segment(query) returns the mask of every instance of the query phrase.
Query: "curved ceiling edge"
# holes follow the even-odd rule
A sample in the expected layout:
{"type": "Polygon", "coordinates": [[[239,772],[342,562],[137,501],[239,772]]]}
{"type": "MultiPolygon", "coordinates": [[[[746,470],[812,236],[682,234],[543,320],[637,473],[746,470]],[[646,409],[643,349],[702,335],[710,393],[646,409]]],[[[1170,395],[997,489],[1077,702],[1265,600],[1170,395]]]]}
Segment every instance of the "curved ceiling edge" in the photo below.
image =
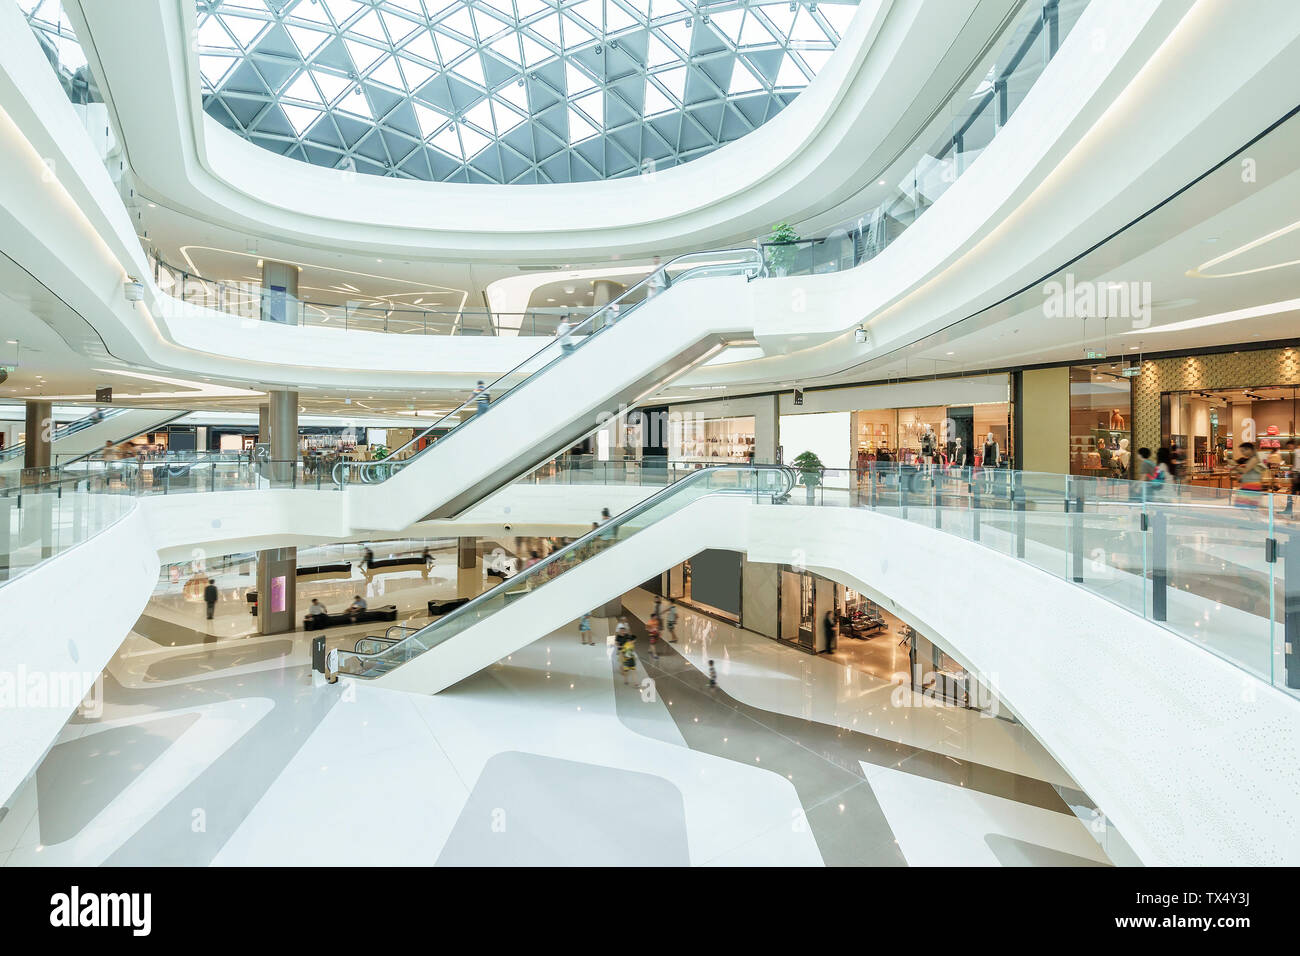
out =
{"type": "Polygon", "coordinates": [[[627,255],[706,244],[765,232],[772,221],[843,199],[877,171],[871,166],[916,133],[911,120],[923,112],[919,91],[932,90],[938,61],[954,84],[1016,5],[1015,0],[960,0],[958,13],[916,0],[887,0],[863,10],[824,72],[786,111],[750,135],[682,167],[642,178],[575,184],[517,187],[400,181],[341,173],[278,156],[244,141],[201,113],[197,77],[183,44],[174,43],[194,10],[182,0],[141,0],[151,16],[129,23],[84,0],[71,0],[94,38],[93,51],[143,192],[196,216],[250,233],[270,234],[324,249],[340,245],[402,256],[449,260],[579,261],[587,256],[605,257],[614,248],[627,255]],[[171,116],[190,130],[172,128],[171,116]]]}

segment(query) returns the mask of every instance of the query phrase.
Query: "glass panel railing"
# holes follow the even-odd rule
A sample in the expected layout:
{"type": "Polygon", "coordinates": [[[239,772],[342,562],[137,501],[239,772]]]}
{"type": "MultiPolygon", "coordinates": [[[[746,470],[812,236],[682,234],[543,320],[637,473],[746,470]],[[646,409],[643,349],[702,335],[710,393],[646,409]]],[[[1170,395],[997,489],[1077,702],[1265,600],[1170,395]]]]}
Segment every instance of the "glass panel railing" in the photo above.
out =
{"type": "Polygon", "coordinates": [[[1032,0],[994,43],[997,53],[991,65],[985,59],[961,86],[958,94],[938,111],[914,146],[932,143],[905,171],[879,183],[890,187],[886,200],[815,238],[761,243],[765,275],[774,277],[809,275],[840,271],[858,266],[879,254],[947,191],[1002,130],[1060,48],[1088,4],[1088,0],[1032,0]]]}
{"type": "Polygon", "coordinates": [[[757,276],[760,266],[756,249],[738,249],[689,254],[677,257],[577,324],[560,329],[555,337],[522,363],[489,384],[482,383],[469,398],[380,461],[364,462],[341,461],[334,467],[334,478],[339,484],[380,482],[389,478],[413,459],[459,428],[478,417],[489,413],[513,390],[532,381],[605,330],[626,319],[643,303],[658,293],[690,279],[726,275],[757,276]]]}
{"type": "Polygon", "coordinates": [[[135,507],[135,501],[131,496],[104,489],[79,488],[64,482],[29,481],[25,484],[6,488],[0,492],[0,586],[18,577],[36,566],[99,533],[123,517],[135,507]]]}
{"type": "Polygon", "coordinates": [[[543,308],[520,312],[503,312],[469,308],[421,308],[403,305],[389,305],[372,300],[349,302],[312,301],[265,288],[256,282],[205,278],[165,262],[154,252],[148,256],[153,278],[160,291],[179,302],[246,320],[271,322],[282,325],[412,335],[522,337],[553,336],[562,322],[576,323],[590,314],[594,309],[582,306],[543,308]]]}
{"type": "Polygon", "coordinates": [[[1211,488],[1171,482],[1148,482],[985,469],[872,462],[862,470],[826,470],[799,474],[802,487],[790,498],[795,504],[868,508],[969,540],[1037,567],[1162,626],[1271,685],[1300,696],[1300,656],[1286,634],[1286,606],[1300,607],[1300,523],[1282,515],[1287,492],[1280,486],[1260,492],[1211,488]]]}
{"type": "Polygon", "coordinates": [[[706,495],[742,495],[761,502],[783,499],[793,488],[794,472],[779,466],[754,466],[717,466],[698,471],[667,487],[461,607],[392,645],[370,654],[339,651],[332,669],[342,674],[369,678],[379,676],[468,630],[508,604],[635,535],[706,495]]]}

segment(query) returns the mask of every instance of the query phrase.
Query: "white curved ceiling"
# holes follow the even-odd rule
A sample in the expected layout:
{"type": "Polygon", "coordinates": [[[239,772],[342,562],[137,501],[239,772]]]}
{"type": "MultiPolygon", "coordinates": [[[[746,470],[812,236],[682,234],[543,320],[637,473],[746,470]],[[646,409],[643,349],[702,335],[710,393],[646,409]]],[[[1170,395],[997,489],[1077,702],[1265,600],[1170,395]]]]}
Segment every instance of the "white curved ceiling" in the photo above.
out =
{"type": "Polygon", "coordinates": [[[195,44],[206,113],[247,140],[283,155],[318,165],[400,178],[505,184],[586,181],[641,173],[686,162],[750,132],[780,111],[824,66],[858,9],[854,0],[439,0],[198,0],[195,44]]]}
{"type": "MultiPolygon", "coordinates": [[[[81,0],[64,0],[77,33],[92,38],[86,50],[125,148],[139,193],[151,200],[233,229],[325,249],[346,248],[376,256],[463,262],[577,263],[714,246],[762,234],[783,218],[793,222],[850,198],[875,181],[926,125],[938,103],[946,102],[1018,6],[1016,0],[871,0],[864,2],[822,70],[792,105],[743,138],[678,167],[593,182],[554,182],[527,188],[483,182],[427,182],[368,175],[291,160],[251,144],[204,112],[200,59],[205,47],[193,45],[204,28],[193,0],[125,0],[125,8],[81,0]]],[[[744,46],[746,18],[770,17],[752,0],[740,20],[738,38],[744,46]]],[[[764,26],[785,59],[798,37],[785,33],[780,41],[764,26]]],[[[814,16],[796,5],[792,34],[804,16],[826,19],[820,6],[814,16]]],[[[721,36],[710,24],[694,23],[693,35],[721,36]]],[[[564,76],[565,110],[574,99],[564,76]]],[[[321,100],[322,118],[327,95],[308,77],[321,100]]],[[[730,111],[740,94],[717,106],[730,111]]],[[[798,49],[800,61],[818,51],[798,49]]],[[[648,70],[657,90],[658,67],[648,70]]]]}

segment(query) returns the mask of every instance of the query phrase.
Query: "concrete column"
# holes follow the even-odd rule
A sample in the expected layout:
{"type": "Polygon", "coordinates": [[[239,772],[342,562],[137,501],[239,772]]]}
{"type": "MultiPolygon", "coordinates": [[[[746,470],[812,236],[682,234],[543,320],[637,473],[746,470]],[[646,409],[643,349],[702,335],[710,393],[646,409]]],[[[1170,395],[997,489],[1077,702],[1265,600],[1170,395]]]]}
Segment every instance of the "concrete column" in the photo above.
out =
{"type": "Polygon", "coordinates": [[[284,324],[297,325],[300,321],[299,289],[298,282],[300,268],[295,265],[269,260],[263,260],[262,271],[262,284],[263,296],[261,314],[262,320],[284,324]]]}
{"type": "Polygon", "coordinates": [[[835,582],[817,576],[814,583],[814,647],[817,652],[828,650],[824,622],[826,613],[833,610],[835,606],[835,582]]]}
{"type": "Polygon", "coordinates": [[[474,537],[459,537],[457,549],[457,597],[476,597],[485,590],[485,584],[490,587],[500,582],[494,578],[486,578],[478,552],[478,539],[474,537]]]}
{"type": "Polygon", "coordinates": [[[270,434],[270,406],[267,402],[259,405],[258,433],[257,440],[258,443],[268,443],[270,434]]]}
{"type": "Polygon", "coordinates": [[[593,297],[592,306],[598,308],[605,305],[622,295],[626,288],[623,284],[609,279],[598,279],[592,281],[593,297]]]}
{"type": "Polygon", "coordinates": [[[52,403],[48,401],[30,400],[25,403],[24,468],[48,467],[51,463],[51,440],[54,429],[52,417],[52,403]]]}
{"type": "Polygon", "coordinates": [[[298,447],[298,393],[294,391],[271,391],[268,414],[270,434],[269,439],[271,460],[275,463],[272,467],[272,481],[279,484],[289,484],[295,479],[295,464],[299,458],[298,447]]]}
{"type": "Polygon", "coordinates": [[[294,630],[297,625],[296,596],[296,547],[262,550],[258,555],[257,576],[259,633],[264,635],[282,633],[294,630]]]}

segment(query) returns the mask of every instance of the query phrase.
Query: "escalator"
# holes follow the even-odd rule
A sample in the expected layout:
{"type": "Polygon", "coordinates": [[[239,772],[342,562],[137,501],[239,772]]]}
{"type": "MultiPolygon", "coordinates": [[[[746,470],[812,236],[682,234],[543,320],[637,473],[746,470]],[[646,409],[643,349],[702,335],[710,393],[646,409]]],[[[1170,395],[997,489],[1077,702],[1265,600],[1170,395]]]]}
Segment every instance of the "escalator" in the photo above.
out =
{"type": "Polygon", "coordinates": [[[665,567],[689,557],[699,549],[674,534],[663,535],[663,523],[705,496],[727,496],[774,503],[786,501],[798,478],[794,469],[772,465],[710,467],[691,473],[537,563],[430,624],[395,640],[391,631],[382,638],[368,638],[358,642],[356,650],[335,652],[329,669],[342,675],[377,680],[436,649],[447,662],[423,689],[433,693],[493,662],[512,648],[484,638],[482,634],[494,628],[493,615],[517,602],[530,602],[529,628],[506,633],[507,642],[514,638],[520,647],[548,630],[548,614],[562,624],[582,610],[616,597],[665,567]],[[537,604],[578,568],[591,571],[582,582],[583,607],[574,606],[566,597],[537,604]],[[624,543],[635,536],[645,545],[643,561],[619,561],[630,556],[624,543]],[[665,562],[659,556],[675,548],[689,553],[674,554],[665,562]]]}
{"type": "MultiPolygon", "coordinates": [[[[106,443],[118,444],[145,432],[152,431],[188,413],[163,409],[128,407],[95,408],[85,416],[56,429],[51,440],[51,462],[62,468],[86,458],[103,449],[106,443]]],[[[18,443],[0,452],[0,472],[23,469],[25,443],[18,443]]]]}
{"type": "Polygon", "coordinates": [[[736,304],[750,301],[742,287],[762,271],[759,252],[754,248],[677,257],[489,385],[379,462],[338,462],[333,471],[334,482],[348,491],[349,523],[357,529],[400,529],[422,518],[451,518],[567,449],[672,380],[731,344],[752,341],[753,318],[736,304]]]}

